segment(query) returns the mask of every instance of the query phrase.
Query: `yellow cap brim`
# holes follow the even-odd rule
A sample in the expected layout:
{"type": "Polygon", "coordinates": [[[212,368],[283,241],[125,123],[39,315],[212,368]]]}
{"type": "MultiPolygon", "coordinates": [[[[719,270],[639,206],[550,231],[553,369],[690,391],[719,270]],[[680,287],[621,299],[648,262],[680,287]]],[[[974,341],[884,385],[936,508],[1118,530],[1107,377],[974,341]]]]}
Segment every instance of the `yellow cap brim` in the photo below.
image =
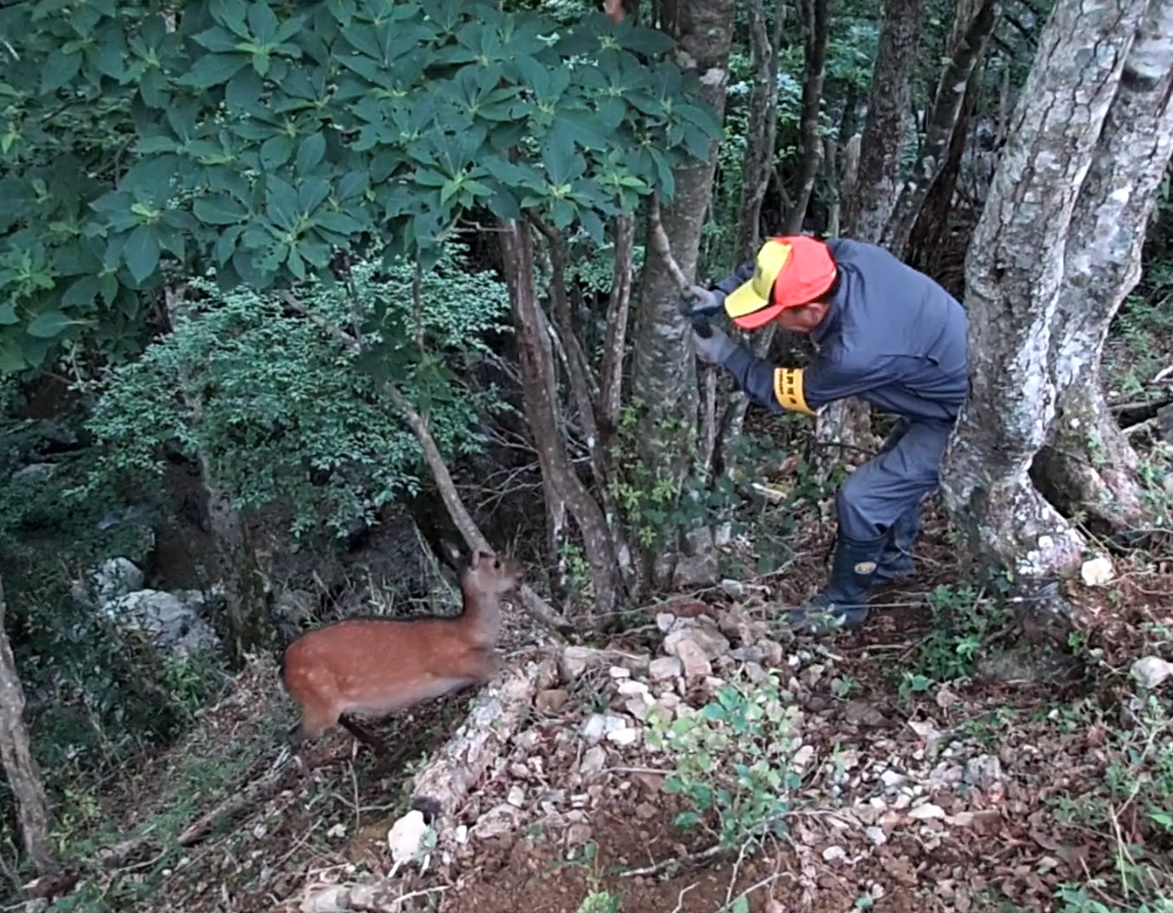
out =
{"type": "Polygon", "coordinates": [[[772,239],[760,247],[755,260],[755,273],[752,278],[729,294],[725,300],[726,314],[737,324],[744,327],[759,326],[776,316],[777,311],[770,300],[771,291],[779,274],[791,258],[792,248],[790,244],[772,239]]]}
{"type": "Polygon", "coordinates": [[[725,298],[724,305],[727,314],[732,320],[737,321],[762,309],[768,304],[767,299],[761,296],[755,288],[754,280],[750,280],[737,288],[725,298]]]}

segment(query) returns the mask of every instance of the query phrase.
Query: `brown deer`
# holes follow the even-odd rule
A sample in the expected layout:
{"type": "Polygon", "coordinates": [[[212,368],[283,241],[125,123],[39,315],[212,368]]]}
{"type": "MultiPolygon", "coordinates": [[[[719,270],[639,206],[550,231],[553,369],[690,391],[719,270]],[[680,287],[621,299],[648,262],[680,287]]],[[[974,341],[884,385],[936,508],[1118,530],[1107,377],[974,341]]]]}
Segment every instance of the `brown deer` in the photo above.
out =
{"type": "Polygon", "coordinates": [[[449,543],[444,543],[445,555],[459,574],[463,608],[459,615],[448,617],[431,616],[401,619],[374,617],[349,618],[310,631],[291,642],[283,653],[279,671],[286,690],[301,708],[301,721],[288,732],[288,740],[295,750],[339,723],[360,741],[383,753],[387,747],[349,716],[382,717],[410,706],[488,681],[499,670],[499,660],[494,650],[501,626],[501,598],[523,578],[525,566],[515,559],[475,550],[466,556],[449,543]]]}

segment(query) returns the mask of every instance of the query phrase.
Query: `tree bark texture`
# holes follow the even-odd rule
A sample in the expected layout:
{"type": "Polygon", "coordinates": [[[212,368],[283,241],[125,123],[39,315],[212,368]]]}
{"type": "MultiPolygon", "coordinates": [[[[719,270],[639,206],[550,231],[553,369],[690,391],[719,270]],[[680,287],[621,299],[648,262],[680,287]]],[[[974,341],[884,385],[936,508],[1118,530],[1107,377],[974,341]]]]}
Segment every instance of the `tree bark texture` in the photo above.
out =
{"type": "Polygon", "coordinates": [[[917,63],[926,0],[887,0],[870,88],[861,146],[858,182],[854,192],[845,202],[844,222],[846,235],[865,241],[879,242],[897,199],[901,169],[900,160],[904,137],[904,119],[910,109],[911,82],[917,63]]]}
{"type": "Polygon", "coordinates": [[[957,5],[949,51],[949,61],[941,74],[936,90],[933,106],[929,114],[925,138],[914,173],[902,186],[894,211],[884,227],[882,242],[895,256],[905,256],[911,232],[930,189],[943,170],[952,137],[962,121],[962,111],[967,89],[1001,14],[1001,0],[968,0],[957,5]]]}
{"type": "Polygon", "coordinates": [[[1040,42],[1037,57],[1014,111],[1007,141],[965,263],[969,320],[970,393],[945,456],[942,487],[946,503],[981,555],[1025,577],[1046,578],[1079,565],[1084,539],[1034,488],[1029,473],[1030,464],[1045,442],[1056,413],[1057,382],[1050,364],[1057,341],[1054,332],[1065,291],[1064,260],[1078,199],[1096,154],[1097,140],[1114,97],[1134,35],[1147,6],[1144,0],[1058,0],[1040,42]]]}
{"type": "Polygon", "coordinates": [[[509,289],[521,371],[524,406],[540,464],[551,536],[559,543],[568,510],[582,534],[583,548],[591,569],[595,603],[600,613],[610,614],[619,601],[619,570],[612,538],[602,510],[575,471],[567,449],[558,403],[553,349],[548,324],[544,313],[537,303],[534,288],[534,242],[528,223],[502,219],[502,240],[506,279],[509,289]]]}
{"type": "MultiPolygon", "coordinates": [[[[642,407],[638,437],[641,443],[638,457],[646,473],[682,484],[689,474],[697,442],[699,395],[691,325],[678,314],[676,303],[680,290],[668,261],[654,245],[648,246],[641,284],[640,301],[633,341],[633,394],[642,407]]],[[[674,18],[678,62],[683,69],[698,73],[705,100],[712,106],[719,120],[723,119],[736,0],[678,0],[674,18]]],[[[660,207],[660,219],[677,265],[689,283],[695,280],[701,232],[711,202],[717,143],[712,142],[708,162],[683,166],[675,170],[675,196],[660,207]]]]}
{"type": "Polygon", "coordinates": [[[1101,353],[1113,317],[1140,279],[1142,250],[1157,191],[1173,154],[1173,0],[1152,0],[1127,58],[1115,98],[1107,114],[1095,155],[1072,214],[1072,229],[1067,241],[1052,355],[1055,385],[1060,390],[1052,445],[1044,452],[1040,470],[1048,480],[1054,504],[1066,512],[1083,511],[1115,533],[1155,521],[1138,479],[1139,459],[1107,407],[1101,381],[1101,353]]]}
{"type": "Polygon", "coordinates": [[[25,697],[5,627],[5,602],[2,579],[0,579],[0,756],[8,784],[15,800],[17,817],[26,854],[40,875],[52,868],[54,860],[49,830],[50,820],[49,806],[41,776],[31,754],[29,733],[24,718],[25,697]]]}
{"type": "Polygon", "coordinates": [[[765,0],[749,0],[747,7],[752,54],[753,76],[749,102],[747,146],[742,168],[742,184],[739,205],[739,222],[737,239],[737,261],[741,262],[753,256],[761,242],[761,207],[773,173],[777,124],[777,86],[779,63],[778,48],[786,13],[784,0],[777,2],[775,28],[768,32],[765,11],[765,0]]]}

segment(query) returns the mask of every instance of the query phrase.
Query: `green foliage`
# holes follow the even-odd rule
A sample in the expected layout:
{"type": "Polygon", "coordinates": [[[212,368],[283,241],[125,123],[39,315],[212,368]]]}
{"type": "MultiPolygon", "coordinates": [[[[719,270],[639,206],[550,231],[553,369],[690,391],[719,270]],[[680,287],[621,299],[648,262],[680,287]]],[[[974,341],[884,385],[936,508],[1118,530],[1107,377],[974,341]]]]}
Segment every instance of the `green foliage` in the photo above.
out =
{"type": "Polygon", "coordinates": [[[687,157],[705,157],[720,125],[697,95],[698,81],[661,57],[672,45],[663,33],[592,13],[565,30],[539,13],[505,14],[481,0],[325,0],[303,4],[210,0],[187,3],[178,15],[156,0],[96,0],[63,16],[63,0],[39,0],[0,8],[0,33],[17,53],[0,74],[0,371],[40,365],[55,345],[87,328],[116,337],[139,315],[142,293],[161,286],[170,267],[199,276],[211,264],[222,289],[243,283],[259,291],[324,273],[334,252],[377,238],[388,240],[387,254],[434,266],[457,220],[468,217],[518,218],[531,207],[559,229],[579,225],[601,243],[605,217],[633,210],[642,195],[673,192],[672,168],[687,157]]]}
{"type": "MultiPolygon", "coordinates": [[[[290,314],[279,299],[244,290],[221,294],[209,281],[197,280],[190,285],[204,296],[136,361],[109,372],[89,425],[105,453],[86,483],[90,490],[107,488],[112,480],[142,483],[162,472],[165,448],[172,447],[189,458],[205,458],[239,510],[287,500],[295,509],[294,534],[325,524],[341,535],[357,516],[370,521],[376,509],[404,492],[416,492],[424,465],[418,441],[372,374],[354,369],[363,355],[298,313],[290,314]]],[[[342,329],[364,321],[379,309],[389,338],[374,334],[365,341],[384,346],[379,366],[429,418],[430,428],[444,454],[479,452],[478,410],[494,408],[494,390],[457,390],[454,371],[486,350],[485,333],[504,330],[508,307],[506,288],[488,274],[469,271],[463,257],[446,248],[437,267],[422,277],[418,307],[413,297],[413,269],[399,260],[382,269],[376,262],[361,262],[352,268],[353,293],[340,284],[309,283],[305,304],[318,317],[342,329]]]]}
{"type": "Polygon", "coordinates": [[[793,730],[795,706],[784,697],[776,670],[771,670],[764,681],[756,683],[740,676],[721,687],[710,702],[693,715],[666,722],[660,716],[652,716],[646,738],[649,749],[668,753],[676,767],[664,782],[666,791],[682,796],[689,807],[676,818],[676,825],[687,828],[703,824],[712,825],[722,846],[735,850],[770,834],[785,836],[791,794],[800,785],[801,775],[791,768],[791,756],[802,743],[793,730]]]}

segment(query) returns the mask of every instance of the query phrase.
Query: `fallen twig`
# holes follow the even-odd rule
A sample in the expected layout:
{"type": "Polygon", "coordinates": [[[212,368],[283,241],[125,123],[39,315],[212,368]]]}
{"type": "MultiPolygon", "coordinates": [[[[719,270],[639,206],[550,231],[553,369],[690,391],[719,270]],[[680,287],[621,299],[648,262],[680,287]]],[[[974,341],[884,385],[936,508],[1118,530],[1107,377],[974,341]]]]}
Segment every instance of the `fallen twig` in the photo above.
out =
{"type": "Polygon", "coordinates": [[[626,878],[650,876],[655,876],[678,866],[690,866],[708,861],[728,851],[723,845],[717,844],[703,851],[685,856],[664,860],[654,865],[620,872],[618,876],[626,878]]]}
{"type": "Polygon", "coordinates": [[[294,755],[286,752],[261,779],[254,781],[242,790],[230,796],[210,811],[188,826],[177,838],[180,846],[190,846],[203,838],[221,816],[230,817],[276,789],[294,755]]]}

